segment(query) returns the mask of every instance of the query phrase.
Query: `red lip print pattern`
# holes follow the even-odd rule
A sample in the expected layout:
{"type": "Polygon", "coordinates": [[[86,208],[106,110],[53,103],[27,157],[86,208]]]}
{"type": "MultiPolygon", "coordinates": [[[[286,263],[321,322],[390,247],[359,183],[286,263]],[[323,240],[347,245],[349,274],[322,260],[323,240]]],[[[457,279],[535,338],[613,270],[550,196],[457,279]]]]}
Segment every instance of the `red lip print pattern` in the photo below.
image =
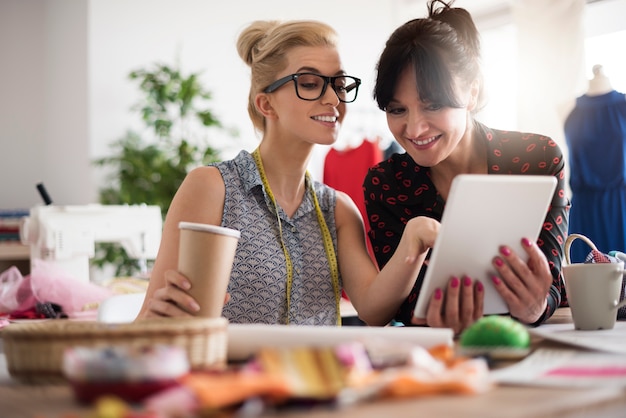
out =
{"type": "MultiPolygon", "coordinates": [[[[516,174],[539,175],[552,175],[557,178],[558,184],[538,241],[539,246],[546,256],[553,276],[553,283],[548,296],[548,308],[540,322],[551,316],[557,307],[567,305],[565,290],[560,272],[563,258],[563,244],[567,235],[570,203],[566,197],[563,155],[558,145],[548,137],[536,134],[496,130],[477,123],[475,137],[484,141],[488,151],[489,174],[497,175],[516,174]]],[[[406,154],[397,154],[369,169],[363,187],[368,218],[372,226],[369,235],[378,264],[381,268],[388,262],[399,243],[406,221],[417,216],[427,216],[441,220],[445,204],[431,180],[429,168],[418,165],[406,154]]],[[[416,299],[419,293],[426,266],[423,267],[410,294],[397,313],[395,319],[409,326],[416,299]]]]}

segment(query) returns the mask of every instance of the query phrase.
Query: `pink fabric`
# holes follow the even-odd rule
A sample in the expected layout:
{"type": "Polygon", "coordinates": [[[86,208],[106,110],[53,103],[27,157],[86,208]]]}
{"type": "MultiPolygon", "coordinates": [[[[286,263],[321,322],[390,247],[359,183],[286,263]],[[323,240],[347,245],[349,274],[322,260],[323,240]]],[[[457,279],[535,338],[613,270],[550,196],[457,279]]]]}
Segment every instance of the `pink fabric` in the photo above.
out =
{"type": "Polygon", "coordinates": [[[82,282],[70,276],[52,263],[38,260],[36,260],[31,273],[31,285],[32,291],[37,301],[55,303],[61,306],[66,314],[71,317],[82,316],[86,311],[95,310],[100,302],[109,297],[114,295],[113,291],[104,287],[91,283],[82,282]]]}
{"type": "Polygon", "coordinates": [[[610,263],[611,261],[608,256],[601,252],[597,250],[591,250],[591,255],[593,259],[593,263],[610,263]]]}
{"type": "Polygon", "coordinates": [[[24,277],[16,266],[12,266],[0,274],[0,314],[3,313],[7,314],[14,311],[25,311],[35,306],[36,301],[31,289],[30,280],[29,276],[24,277]]]}

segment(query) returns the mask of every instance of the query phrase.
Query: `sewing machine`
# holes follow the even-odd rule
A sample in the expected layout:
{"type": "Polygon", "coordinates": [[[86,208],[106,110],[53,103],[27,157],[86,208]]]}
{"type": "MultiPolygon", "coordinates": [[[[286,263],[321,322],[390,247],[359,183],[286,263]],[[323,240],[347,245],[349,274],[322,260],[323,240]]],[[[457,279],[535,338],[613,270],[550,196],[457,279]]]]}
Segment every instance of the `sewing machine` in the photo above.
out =
{"type": "Polygon", "coordinates": [[[85,282],[90,282],[89,259],[95,255],[95,242],[119,243],[131,258],[139,260],[143,270],[147,269],[146,260],[156,258],[161,239],[162,227],[161,209],[157,206],[147,205],[104,205],[95,204],[80,206],[62,206],[50,205],[33,207],[30,211],[30,216],[23,218],[20,227],[20,237],[23,244],[30,245],[31,272],[38,259],[48,261],[61,268],[72,277],[85,282]]]}

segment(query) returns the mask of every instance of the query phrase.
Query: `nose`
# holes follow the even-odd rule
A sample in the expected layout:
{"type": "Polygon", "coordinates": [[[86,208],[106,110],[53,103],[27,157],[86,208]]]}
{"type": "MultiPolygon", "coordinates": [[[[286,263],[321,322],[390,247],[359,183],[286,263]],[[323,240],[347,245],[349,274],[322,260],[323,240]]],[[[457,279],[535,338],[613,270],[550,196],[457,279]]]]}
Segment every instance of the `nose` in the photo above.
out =
{"type": "Polygon", "coordinates": [[[428,123],[426,117],[420,112],[412,111],[408,111],[407,114],[405,132],[406,136],[410,138],[417,138],[424,132],[428,129],[428,123]]]}
{"type": "Polygon", "coordinates": [[[330,104],[334,106],[338,106],[340,102],[338,95],[335,91],[330,84],[328,84],[321,98],[324,104],[325,103],[330,104]]]}

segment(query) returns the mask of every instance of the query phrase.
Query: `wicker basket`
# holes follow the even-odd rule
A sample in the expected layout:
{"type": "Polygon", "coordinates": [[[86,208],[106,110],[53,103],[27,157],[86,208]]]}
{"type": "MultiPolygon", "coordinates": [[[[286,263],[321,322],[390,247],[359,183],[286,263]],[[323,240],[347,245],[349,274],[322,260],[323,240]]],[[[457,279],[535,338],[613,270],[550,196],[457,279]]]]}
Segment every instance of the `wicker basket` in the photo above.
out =
{"type": "Polygon", "coordinates": [[[31,323],[15,323],[5,328],[1,333],[9,372],[11,376],[22,381],[33,383],[52,382],[64,379],[62,367],[64,350],[68,347],[78,346],[91,347],[103,347],[116,345],[139,346],[158,344],[168,344],[184,348],[187,352],[190,365],[193,370],[206,369],[223,369],[227,364],[227,331],[228,321],[224,318],[161,318],[121,324],[64,320],[54,320],[31,323]]]}

